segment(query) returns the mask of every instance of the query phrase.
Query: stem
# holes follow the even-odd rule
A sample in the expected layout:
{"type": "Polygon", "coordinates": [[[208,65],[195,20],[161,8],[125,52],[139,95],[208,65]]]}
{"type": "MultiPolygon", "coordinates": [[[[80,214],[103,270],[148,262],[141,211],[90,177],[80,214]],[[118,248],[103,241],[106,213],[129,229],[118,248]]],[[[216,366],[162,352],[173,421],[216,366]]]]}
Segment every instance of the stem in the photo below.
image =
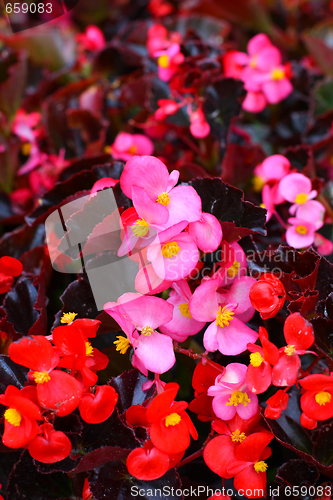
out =
{"type": "Polygon", "coordinates": [[[203,455],[203,448],[201,448],[201,449],[195,452],[191,455],[190,455],[183,460],[177,465],[177,469],[183,466],[197,458],[203,455]]]}
{"type": "Polygon", "coordinates": [[[321,352],[320,354],[316,356],[316,357],[310,365],[302,374],[302,376],[307,375],[309,375],[314,367],[323,356],[323,355],[321,352]]]}
{"type": "Polygon", "coordinates": [[[282,226],[286,229],[288,228],[288,225],[286,224],[276,210],[275,212],[274,210],[274,214],[282,226]]]}

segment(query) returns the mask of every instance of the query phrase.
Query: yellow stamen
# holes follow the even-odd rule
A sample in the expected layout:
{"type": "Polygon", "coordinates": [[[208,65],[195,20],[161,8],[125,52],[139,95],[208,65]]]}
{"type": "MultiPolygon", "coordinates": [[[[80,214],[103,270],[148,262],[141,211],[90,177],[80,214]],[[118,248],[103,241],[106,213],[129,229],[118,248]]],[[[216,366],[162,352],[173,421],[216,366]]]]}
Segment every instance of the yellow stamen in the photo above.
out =
{"type": "Polygon", "coordinates": [[[165,420],[165,425],[166,427],[170,426],[174,426],[180,423],[181,419],[181,416],[177,413],[173,413],[169,415],[168,415],[165,420]]]}
{"type": "Polygon", "coordinates": [[[267,470],[268,466],[265,461],[259,461],[254,464],[254,468],[257,473],[261,472],[265,472],[267,470]]]}
{"type": "Polygon", "coordinates": [[[304,193],[301,193],[297,195],[295,199],[295,203],[299,204],[303,204],[307,201],[308,195],[304,193]]]}
{"type": "Polygon", "coordinates": [[[142,328],[141,333],[145,336],[151,336],[151,335],[154,331],[154,329],[153,328],[149,326],[146,326],[142,328]]]}
{"type": "Polygon", "coordinates": [[[223,327],[225,326],[229,326],[230,321],[232,320],[235,313],[225,307],[221,308],[221,306],[220,306],[218,312],[217,310],[216,325],[223,327]]]}
{"type": "Polygon", "coordinates": [[[278,81],[283,79],[285,77],[285,73],[283,69],[279,68],[276,68],[272,70],[271,75],[272,80],[278,81]]]}
{"type": "Polygon", "coordinates": [[[248,397],[247,393],[245,392],[238,391],[234,391],[231,396],[229,400],[230,401],[226,403],[226,406],[230,406],[232,405],[236,406],[239,404],[243,404],[245,408],[249,402],[250,404],[251,400],[248,397]]]}
{"type": "Polygon", "coordinates": [[[307,233],[308,231],[306,227],[302,225],[298,225],[296,228],[296,232],[302,235],[308,234],[307,233]]]}
{"type": "Polygon", "coordinates": [[[165,206],[167,206],[170,202],[170,198],[168,193],[166,192],[162,192],[158,197],[156,201],[161,204],[165,206]]]}
{"type": "Polygon", "coordinates": [[[179,244],[178,246],[177,242],[173,241],[174,242],[169,242],[164,245],[163,246],[161,252],[162,250],[162,255],[166,258],[170,258],[177,255],[179,253],[180,249],[179,244]]]}
{"type": "Polygon", "coordinates": [[[36,383],[39,384],[43,384],[48,382],[51,378],[46,370],[42,372],[35,372],[33,373],[33,377],[36,383]]]}
{"type": "Polygon", "coordinates": [[[284,350],[285,354],[289,356],[293,355],[296,349],[294,345],[287,345],[284,350]]]}
{"type": "Polygon", "coordinates": [[[252,180],[252,182],[253,188],[255,192],[261,192],[265,184],[265,180],[259,176],[255,175],[252,180]]]}
{"type": "Polygon", "coordinates": [[[251,68],[255,69],[257,66],[257,56],[253,56],[250,61],[250,64],[249,64],[251,68]]]}
{"type": "Polygon", "coordinates": [[[264,359],[259,352],[255,352],[250,354],[250,363],[255,367],[259,367],[262,363],[264,360],[264,359]]]}
{"type": "Polygon", "coordinates": [[[128,153],[134,155],[136,154],[137,150],[137,146],[133,144],[128,150],[128,153]]]}
{"type": "Polygon", "coordinates": [[[325,391],[321,391],[315,395],[315,399],[316,401],[320,406],[325,405],[325,404],[330,402],[331,400],[331,394],[325,391]]]}
{"type": "Polygon", "coordinates": [[[266,209],[266,207],[264,203],[261,203],[259,206],[262,208],[266,209]]]}
{"type": "Polygon", "coordinates": [[[142,237],[146,236],[149,231],[149,225],[145,220],[144,218],[140,218],[142,219],[137,219],[131,227],[132,230],[134,234],[138,237],[142,237]]]}
{"type": "Polygon", "coordinates": [[[159,57],[158,56],[157,62],[158,66],[162,67],[163,68],[168,68],[169,66],[169,56],[167,55],[163,55],[159,57]]]}
{"type": "Polygon", "coordinates": [[[130,347],[130,343],[128,339],[122,336],[117,336],[117,340],[113,342],[116,346],[116,351],[120,351],[121,354],[125,354],[129,347],[130,347]]]}
{"type": "Polygon", "coordinates": [[[93,356],[93,353],[94,349],[90,342],[88,340],[86,343],[85,341],[86,351],[86,356],[93,356]]]}
{"type": "Polygon", "coordinates": [[[240,262],[239,262],[236,260],[235,260],[232,265],[228,268],[227,273],[229,277],[230,278],[234,278],[238,273],[241,266],[240,262]]]}
{"type": "Polygon", "coordinates": [[[20,426],[20,425],[22,418],[21,414],[18,411],[18,410],[11,408],[10,408],[6,410],[4,414],[4,418],[12,425],[17,427],[20,426]]]}
{"type": "Polygon", "coordinates": [[[189,308],[189,306],[188,302],[186,302],[178,305],[179,309],[180,312],[183,317],[192,318],[189,308]]]}
{"type": "Polygon", "coordinates": [[[63,313],[62,317],[60,321],[63,324],[69,324],[73,322],[75,318],[78,314],[79,313],[74,313],[68,312],[70,313],[63,313]]]}
{"type": "Polygon", "coordinates": [[[246,437],[246,436],[244,432],[241,433],[238,428],[236,431],[235,431],[231,434],[231,438],[233,442],[242,442],[246,437]]]}
{"type": "Polygon", "coordinates": [[[112,147],[110,146],[105,146],[104,148],[104,152],[108,154],[112,154],[112,147]]]}
{"type": "Polygon", "coordinates": [[[24,143],[21,147],[21,151],[24,156],[29,156],[31,151],[32,146],[31,145],[29,142],[24,143]]]}

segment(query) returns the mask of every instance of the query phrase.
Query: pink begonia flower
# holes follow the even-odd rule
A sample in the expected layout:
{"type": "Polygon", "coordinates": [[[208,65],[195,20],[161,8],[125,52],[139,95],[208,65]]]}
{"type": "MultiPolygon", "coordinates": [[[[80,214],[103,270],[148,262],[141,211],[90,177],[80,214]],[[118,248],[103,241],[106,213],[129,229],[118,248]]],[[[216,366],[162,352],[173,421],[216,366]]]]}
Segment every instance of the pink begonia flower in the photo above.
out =
{"type": "Polygon", "coordinates": [[[202,110],[203,109],[199,109],[193,112],[189,112],[190,120],[190,131],[193,136],[197,138],[204,138],[208,136],[210,132],[210,126],[206,120],[205,116],[202,110]]]}
{"type": "Polygon", "coordinates": [[[182,64],[185,58],[181,51],[179,43],[172,43],[167,49],[160,51],[155,52],[154,56],[158,58],[157,60],[158,68],[158,75],[161,80],[167,82],[171,79],[176,72],[180,64],[182,64]]]}
{"type": "Polygon", "coordinates": [[[199,321],[213,322],[208,327],[204,335],[203,342],[205,349],[211,352],[218,350],[223,354],[228,355],[238,355],[246,350],[247,343],[255,343],[258,337],[258,333],[246,326],[243,321],[247,321],[254,315],[254,310],[250,302],[249,295],[250,288],[256,280],[250,277],[242,277],[234,282],[229,290],[223,294],[217,292],[220,285],[220,280],[218,279],[204,281],[195,291],[189,303],[190,312],[193,318],[199,321]]]}
{"type": "Polygon", "coordinates": [[[222,230],[221,225],[217,218],[213,215],[208,213],[203,212],[201,219],[195,222],[191,222],[189,225],[188,232],[193,238],[195,242],[199,249],[206,253],[214,252],[219,246],[221,242],[222,238],[222,230]]]}
{"type": "Polygon", "coordinates": [[[108,177],[107,177],[100,179],[94,183],[90,193],[90,198],[96,196],[97,192],[106,188],[113,187],[119,182],[119,180],[108,177]]]}
{"type": "Polygon", "coordinates": [[[297,249],[307,247],[313,244],[315,239],[315,234],[316,226],[311,222],[294,217],[287,220],[291,225],[286,232],[286,240],[289,245],[297,249]]]}
{"type": "Polygon", "coordinates": [[[325,208],[319,201],[313,200],[308,200],[304,205],[299,205],[296,211],[296,217],[300,219],[306,220],[314,224],[317,229],[322,228],[325,214],[325,208]]]}
{"type": "Polygon", "coordinates": [[[163,25],[159,24],[155,24],[150,27],[148,31],[147,42],[147,48],[150,56],[154,56],[156,52],[167,48],[173,43],[181,43],[181,34],[177,32],[169,32],[163,25]]]}
{"type": "Polygon", "coordinates": [[[169,370],[175,364],[175,358],[172,339],[168,336],[157,332],[156,329],[160,326],[172,320],[173,306],[162,299],[156,297],[146,296],[142,296],[132,293],[126,293],[119,298],[117,302],[109,302],[104,305],[104,309],[109,315],[115,319],[126,334],[129,342],[134,349],[134,354],[132,360],[133,366],[139,369],[143,374],[147,376],[148,370],[152,372],[160,374],[169,370]]]}
{"type": "Polygon", "coordinates": [[[160,278],[156,273],[151,263],[147,265],[142,267],[141,267],[135,278],[135,289],[140,293],[146,295],[152,295],[157,294],[171,287],[172,281],[165,280],[160,278]]]}
{"type": "MultiPolygon", "coordinates": [[[[224,262],[228,262],[224,275],[221,276],[221,280],[220,285],[225,286],[232,284],[236,280],[246,275],[247,271],[247,261],[246,256],[244,251],[241,247],[237,242],[230,243],[232,244],[227,244],[227,248],[228,256],[222,256],[224,262]]],[[[226,246],[224,241],[222,249],[226,246]]],[[[215,276],[213,274],[213,279],[215,276]]]]}
{"type": "Polygon", "coordinates": [[[315,242],[314,242],[317,248],[317,251],[323,255],[330,255],[333,251],[333,243],[332,241],[327,239],[317,232],[315,235],[315,242]]]}
{"type": "Polygon", "coordinates": [[[16,114],[12,126],[12,132],[20,138],[21,140],[31,142],[29,143],[34,143],[36,139],[36,134],[33,128],[37,126],[41,119],[41,114],[37,112],[27,113],[23,110],[19,109],[16,114]]]}
{"type": "MultiPolygon", "coordinates": [[[[254,169],[255,181],[257,181],[258,187],[262,188],[265,183],[270,182],[279,181],[286,176],[289,172],[291,166],[289,161],[286,157],[276,154],[278,155],[273,155],[267,158],[260,164],[254,169]]],[[[285,199],[283,198],[281,202],[285,199]]]]}
{"type": "MultiPolygon", "coordinates": [[[[126,164],[120,179],[120,184],[123,191],[130,199],[133,199],[133,186],[137,186],[143,188],[152,201],[155,203],[154,208],[159,205],[163,208],[164,212],[170,214],[166,224],[162,223],[165,228],[169,227],[182,221],[193,222],[201,219],[202,215],[202,204],[201,199],[193,187],[180,185],[176,187],[179,177],[179,172],[175,170],[169,174],[167,167],[158,159],[152,156],[136,156],[129,160],[126,164]]],[[[134,205],[140,217],[141,217],[140,208],[134,205]]]]}
{"type": "Polygon", "coordinates": [[[110,153],[114,159],[120,159],[126,161],[130,160],[133,156],[138,155],[151,155],[154,150],[154,146],[152,142],[149,138],[144,135],[140,134],[131,134],[124,132],[120,132],[116,137],[114,143],[110,147],[110,153]]]}
{"type": "Polygon", "coordinates": [[[212,406],[213,410],[217,417],[225,421],[232,419],[237,413],[243,420],[247,420],[253,417],[258,411],[258,397],[248,389],[246,382],[246,376],[247,366],[239,363],[231,363],[227,365],[224,373],[216,377],[215,384],[208,389],[207,394],[213,397],[212,406]]]}
{"type": "Polygon", "coordinates": [[[93,51],[101,50],[105,45],[105,39],[103,33],[97,26],[93,25],[89,25],[86,29],[85,33],[76,35],[77,42],[86,50],[93,51]]]}
{"type": "Polygon", "coordinates": [[[199,259],[199,251],[191,235],[186,232],[180,232],[188,224],[182,222],[173,226],[158,234],[154,242],[147,248],[147,259],[151,262],[155,272],[161,279],[171,281],[177,281],[188,276],[198,263],[199,259]]]}
{"type": "Polygon", "coordinates": [[[294,204],[290,208],[290,213],[294,215],[296,211],[299,206],[305,204],[309,200],[315,198],[317,194],[317,190],[312,190],[312,184],[310,179],[302,174],[298,173],[291,173],[282,179],[279,184],[279,191],[282,196],[289,202],[294,204]]]}
{"type": "Polygon", "coordinates": [[[187,282],[183,280],[181,280],[172,284],[170,295],[167,301],[174,306],[172,320],[160,327],[160,332],[167,334],[175,340],[179,342],[184,342],[188,337],[196,334],[205,326],[206,322],[201,322],[193,319],[189,310],[189,302],[192,296],[192,293],[187,282]]]}

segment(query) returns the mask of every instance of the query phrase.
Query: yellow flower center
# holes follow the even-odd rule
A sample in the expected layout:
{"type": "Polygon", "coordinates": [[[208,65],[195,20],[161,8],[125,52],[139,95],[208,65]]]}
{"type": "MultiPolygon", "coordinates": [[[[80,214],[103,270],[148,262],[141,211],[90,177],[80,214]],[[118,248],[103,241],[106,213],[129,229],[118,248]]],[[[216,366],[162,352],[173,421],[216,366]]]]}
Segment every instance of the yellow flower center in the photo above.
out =
{"type": "Polygon", "coordinates": [[[307,233],[308,231],[306,227],[302,225],[298,225],[296,228],[296,232],[302,235],[308,234],[307,233]]]}
{"type": "Polygon", "coordinates": [[[284,350],[285,354],[289,356],[293,355],[295,351],[296,350],[294,345],[287,345],[284,350]]]}
{"type": "Polygon", "coordinates": [[[192,318],[189,308],[189,306],[188,302],[184,302],[186,303],[179,304],[179,310],[181,314],[183,317],[192,318]]]}
{"type": "Polygon", "coordinates": [[[266,207],[264,203],[261,203],[259,206],[262,208],[266,209],[266,207]]]}
{"type": "Polygon", "coordinates": [[[132,230],[136,237],[142,237],[146,236],[149,231],[149,225],[145,220],[144,218],[140,218],[142,219],[137,219],[131,227],[132,230]]]}
{"type": "Polygon", "coordinates": [[[141,333],[145,336],[152,336],[150,335],[154,332],[153,328],[149,326],[146,326],[142,328],[141,333]]]}
{"type": "Polygon", "coordinates": [[[271,75],[272,80],[278,81],[283,79],[285,77],[285,73],[283,69],[279,68],[276,68],[272,70],[271,75]]]}
{"type": "Polygon", "coordinates": [[[250,61],[250,64],[249,64],[251,68],[255,69],[257,66],[257,56],[253,56],[250,61]]]}
{"type": "Polygon", "coordinates": [[[233,265],[228,268],[227,273],[229,277],[230,278],[234,278],[238,273],[241,266],[240,261],[239,263],[236,259],[232,264],[233,265]]]}
{"type": "Polygon", "coordinates": [[[225,307],[221,308],[221,306],[220,306],[218,312],[217,310],[216,325],[223,327],[225,326],[229,326],[230,321],[232,320],[235,313],[225,307]]]}
{"type": "Polygon", "coordinates": [[[250,354],[250,363],[255,367],[259,367],[262,363],[264,360],[264,359],[259,352],[255,352],[250,354]]]}
{"type": "Polygon", "coordinates": [[[31,145],[29,142],[24,143],[21,147],[21,151],[24,156],[29,156],[31,151],[32,146],[31,145]]]}
{"type": "Polygon", "coordinates": [[[168,193],[166,192],[162,192],[158,197],[156,201],[161,204],[165,206],[167,206],[170,202],[170,198],[168,193]]]}
{"type": "Polygon", "coordinates": [[[265,472],[267,470],[268,466],[265,461],[259,461],[254,464],[254,468],[257,473],[261,472],[265,472]]]}
{"type": "Polygon", "coordinates": [[[70,312],[68,313],[63,313],[63,314],[60,321],[63,324],[69,324],[73,322],[75,318],[78,314],[79,313],[70,312]]]}
{"type": "Polygon", "coordinates": [[[229,402],[226,403],[226,406],[230,406],[232,405],[237,406],[238,404],[242,404],[246,407],[249,402],[251,402],[251,401],[248,397],[247,392],[235,391],[232,393],[230,400],[229,398],[229,402]]]}
{"type": "Polygon", "coordinates": [[[36,383],[38,384],[42,384],[47,383],[50,379],[50,377],[47,371],[43,371],[45,372],[35,372],[33,373],[33,377],[36,383]]]}
{"type": "Polygon", "coordinates": [[[86,351],[86,356],[93,356],[93,353],[94,349],[90,342],[88,340],[86,343],[85,341],[86,351]]]}
{"type": "Polygon", "coordinates": [[[18,411],[18,410],[11,408],[10,408],[6,410],[4,414],[4,418],[12,425],[17,427],[20,426],[20,425],[22,418],[21,414],[18,411]]]}
{"type": "Polygon", "coordinates": [[[180,249],[179,244],[178,246],[177,242],[173,241],[174,242],[169,242],[164,245],[163,246],[161,252],[162,250],[162,255],[166,258],[170,258],[177,255],[179,253],[180,249]]]}
{"type": "Polygon", "coordinates": [[[325,391],[321,391],[315,395],[315,399],[316,401],[320,406],[325,405],[325,404],[330,402],[331,400],[331,394],[325,391]]]}
{"type": "Polygon", "coordinates": [[[252,182],[253,188],[255,192],[261,192],[265,184],[265,180],[259,176],[255,175],[252,180],[252,182]]]}
{"type": "Polygon", "coordinates": [[[166,427],[170,426],[174,426],[180,423],[181,419],[181,416],[177,413],[173,413],[169,415],[168,415],[165,420],[165,425],[166,427]]]}
{"type": "Polygon", "coordinates": [[[298,204],[303,204],[307,201],[308,195],[304,193],[301,193],[296,196],[295,201],[298,204]]]}
{"type": "Polygon", "coordinates": [[[130,347],[130,343],[128,339],[122,336],[117,336],[117,340],[113,342],[116,346],[116,351],[120,351],[121,354],[125,354],[129,347],[130,347]]]}
{"type": "Polygon", "coordinates": [[[168,68],[169,66],[169,56],[167,55],[163,55],[159,57],[158,56],[157,62],[158,66],[162,67],[163,68],[168,68]]]}
{"type": "Polygon", "coordinates": [[[236,431],[235,431],[231,434],[231,438],[233,442],[242,442],[246,437],[246,436],[244,432],[241,433],[238,428],[236,431]]]}
{"type": "Polygon", "coordinates": [[[136,145],[132,145],[128,150],[128,153],[134,155],[135,155],[137,151],[137,147],[136,145]]]}

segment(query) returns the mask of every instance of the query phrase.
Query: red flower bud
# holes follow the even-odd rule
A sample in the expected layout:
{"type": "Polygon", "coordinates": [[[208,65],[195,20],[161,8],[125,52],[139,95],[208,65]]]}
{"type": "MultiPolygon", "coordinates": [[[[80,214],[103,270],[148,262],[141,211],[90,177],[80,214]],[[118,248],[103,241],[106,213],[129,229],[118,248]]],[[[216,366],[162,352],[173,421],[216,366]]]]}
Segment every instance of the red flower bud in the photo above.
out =
{"type": "Polygon", "coordinates": [[[254,283],[250,291],[249,298],[254,308],[259,312],[262,319],[268,319],[274,317],[283,307],[286,297],[286,293],[282,282],[271,273],[267,273],[260,277],[257,283],[254,283]]]}

